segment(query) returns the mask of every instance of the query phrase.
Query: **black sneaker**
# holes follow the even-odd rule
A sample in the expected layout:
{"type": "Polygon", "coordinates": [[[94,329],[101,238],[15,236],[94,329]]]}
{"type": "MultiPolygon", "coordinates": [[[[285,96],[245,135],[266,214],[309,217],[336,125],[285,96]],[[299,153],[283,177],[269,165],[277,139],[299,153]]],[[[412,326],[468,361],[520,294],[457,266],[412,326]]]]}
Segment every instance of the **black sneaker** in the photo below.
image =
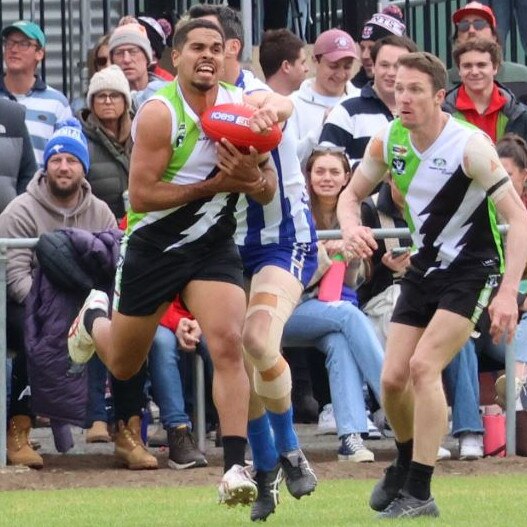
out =
{"type": "Polygon", "coordinates": [[[314,491],[317,484],[317,479],[301,449],[296,450],[280,455],[280,463],[284,473],[287,488],[291,495],[299,500],[302,496],[311,494],[314,491]]]}
{"type": "Polygon", "coordinates": [[[198,447],[189,429],[186,425],[168,428],[168,436],[169,454],[168,467],[179,470],[198,467],[203,467],[207,466],[207,461],[205,457],[198,447]]]}
{"type": "Polygon", "coordinates": [[[426,500],[421,500],[412,496],[405,491],[400,491],[397,498],[393,500],[389,506],[377,516],[379,519],[412,518],[421,516],[436,517],[440,515],[439,510],[432,495],[426,500]]]}
{"type": "Polygon", "coordinates": [[[390,504],[394,500],[398,497],[400,491],[404,485],[408,471],[395,464],[395,462],[385,469],[385,474],[376,484],[371,494],[369,503],[371,508],[376,511],[384,511],[390,504]]]}
{"type": "Polygon", "coordinates": [[[257,485],[258,493],[256,501],[252,504],[251,511],[251,521],[265,521],[270,514],[274,513],[276,506],[279,502],[279,485],[282,480],[282,470],[279,462],[272,471],[257,471],[254,475],[254,479],[257,485]]]}

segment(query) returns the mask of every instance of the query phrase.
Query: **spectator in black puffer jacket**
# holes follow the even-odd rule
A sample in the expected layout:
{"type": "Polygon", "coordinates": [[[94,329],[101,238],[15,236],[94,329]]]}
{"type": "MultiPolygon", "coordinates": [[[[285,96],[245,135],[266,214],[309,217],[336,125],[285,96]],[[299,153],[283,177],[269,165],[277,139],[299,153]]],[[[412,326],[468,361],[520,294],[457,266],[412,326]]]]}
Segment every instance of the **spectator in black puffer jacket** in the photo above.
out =
{"type": "Polygon", "coordinates": [[[118,220],[125,215],[125,204],[123,198],[123,193],[128,187],[129,160],[132,145],[131,134],[131,96],[128,82],[120,67],[113,65],[94,74],[90,82],[87,97],[87,108],[79,112],[78,116],[87,139],[91,163],[87,178],[92,188],[94,195],[106,202],[118,220]]]}
{"type": "Polygon", "coordinates": [[[0,159],[0,213],[12,199],[26,190],[27,185],[37,170],[37,166],[30,137],[25,122],[25,107],[12,101],[0,99],[0,150],[1,154],[0,159]]]}

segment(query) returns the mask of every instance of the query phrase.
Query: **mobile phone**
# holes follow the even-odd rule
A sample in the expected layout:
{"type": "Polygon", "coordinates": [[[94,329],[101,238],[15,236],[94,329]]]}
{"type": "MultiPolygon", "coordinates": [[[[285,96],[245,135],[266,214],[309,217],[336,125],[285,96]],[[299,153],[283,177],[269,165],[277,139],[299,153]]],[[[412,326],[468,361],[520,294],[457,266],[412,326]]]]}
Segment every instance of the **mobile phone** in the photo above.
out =
{"type": "Polygon", "coordinates": [[[396,247],[391,249],[391,254],[392,258],[395,258],[406,254],[410,252],[410,248],[408,247],[396,247]]]}

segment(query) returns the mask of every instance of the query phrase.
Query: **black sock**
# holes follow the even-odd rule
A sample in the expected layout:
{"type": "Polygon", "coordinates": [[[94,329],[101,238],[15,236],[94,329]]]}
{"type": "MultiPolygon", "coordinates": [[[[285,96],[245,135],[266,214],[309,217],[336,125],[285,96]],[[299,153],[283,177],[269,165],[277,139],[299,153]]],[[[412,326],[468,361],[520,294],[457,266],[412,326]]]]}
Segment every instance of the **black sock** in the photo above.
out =
{"type": "Polygon", "coordinates": [[[396,460],[396,465],[408,471],[412,458],[413,452],[413,438],[407,441],[402,443],[395,441],[398,452],[398,456],[396,460]]]}
{"type": "Polygon", "coordinates": [[[411,495],[421,500],[426,500],[430,498],[430,487],[432,475],[434,470],[434,466],[425,465],[412,461],[410,464],[410,468],[404,489],[411,495]]]}
{"type": "Polygon", "coordinates": [[[83,321],[86,329],[89,335],[91,336],[94,322],[96,318],[103,317],[108,317],[105,311],[96,307],[95,309],[90,309],[85,312],[83,321]]]}
{"type": "Polygon", "coordinates": [[[237,464],[241,466],[245,466],[245,450],[247,442],[246,438],[238,436],[222,436],[224,456],[224,471],[227,472],[233,465],[237,464]]]}

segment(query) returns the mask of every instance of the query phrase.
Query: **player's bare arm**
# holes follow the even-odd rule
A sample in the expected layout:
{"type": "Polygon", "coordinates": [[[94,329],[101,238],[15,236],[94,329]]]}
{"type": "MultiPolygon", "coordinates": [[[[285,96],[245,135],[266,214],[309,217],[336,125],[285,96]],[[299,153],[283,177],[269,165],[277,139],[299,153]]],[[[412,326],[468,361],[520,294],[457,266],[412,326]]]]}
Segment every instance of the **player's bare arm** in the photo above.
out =
{"type": "Polygon", "coordinates": [[[371,256],[377,245],[370,228],[361,225],[360,212],[360,204],[383,178],[387,170],[387,166],[384,160],[383,147],[383,139],[385,128],[370,139],[361,163],[354,173],[349,184],[340,195],[337,208],[337,214],[347,252],[359,258],[367,258],[371,256]]]}
{"type": "Polygon", "coordinates": [[[232,191],[232,186],[236,187],[235,191],[245,193],[260,204],[265,205],[271,201],[277,188],[277,174],[269,162],[269,154],[260,155],[254,147],[250,147],[250,152],[246,155],[242,154],[236,147],[226,139],[222,139],[217,145],[218,164],[220,171],[215,178],[232,191]]]}
{"type": "Polygon", "coordinates": [[[257,109],[253,118],[250,123],[251,127],[254,131],[264,131],[276,123],[283,123],[291,116],[294,107],[292,102],[289,98],[274,92],[264,91],[263,90],[254,92],[248,95],[244,95],[244,100],[246,103],[256,107],[257,109]]]}
{"type": "Polygon", "coordinates": [[[481,183],[490,195],[493,200],[500,215],[509,226],[506,243],[505,270],[500,287],[489,307],[489,313],[491,320],[490,333],[496,343],[506,334],[508,342],[512,341],[517,323],[518,313],[517,300],[518,286],[527,262],[527,244],[525,244],[525,230],[527,226],[527,212],[522,202],[514,189],[507,173],[502,165],[494,148],[484,136],[478,134],[475,138],[470,140],[465,150],[464,161],[466,173],[481,183]]]}
{"type": "Polygon", "coordinates": [[[136,135],[131,157],[129,183],[129,196],[132,209],[137,212],[146,212],[156,210],[162,210],[182,205],[191,201],[211,196],[218,192],[217,185],[213,178],[205,181],[186,185],[174,184],[162,181],[162,176],[168,166],[172,153],[171,129],[172,125],[170,112],[162,101],[153,100],[143,106],[138,117],[136,135]]]}

